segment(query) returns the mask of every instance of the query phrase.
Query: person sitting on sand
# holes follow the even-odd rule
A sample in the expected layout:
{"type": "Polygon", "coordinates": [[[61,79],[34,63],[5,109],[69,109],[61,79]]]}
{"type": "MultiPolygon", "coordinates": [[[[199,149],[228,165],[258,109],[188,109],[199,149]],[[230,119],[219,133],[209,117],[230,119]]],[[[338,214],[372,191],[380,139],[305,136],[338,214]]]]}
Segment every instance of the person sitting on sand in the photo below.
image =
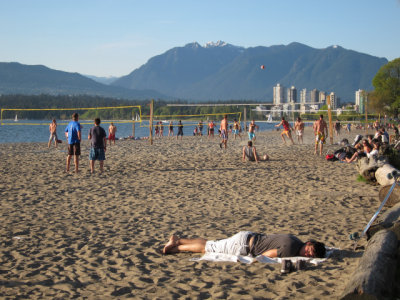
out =
{"type": "Polygon", "coordinates": [[[243,147],[242,155],[243,161],[245,161],[247,156],[249,161],[256,161],[257,163],[260,161],[266,161],[270,158],[269,157],[267,154],[263,155],[264,156],[260,158],[259,155],[258,156],[255,146],[254,148],[251,139],[249,142],[248,140],[248,145],[243,147]]]}
{"type": "Polygon", "coordinates": [[[299,256],[324,258],[326,251],[324,243],[310,240],[305,243],[291,234],[273,234],[269,235],[250,232],[252,231],[242,231],[229,238],[220,240],[207,240],[202,238],[188,239],[180,238],[173,234],[162,250],[163,254],[171,254],[183,252],[202,253],[219,253],[223,254],[251,256],[255,257],[261,255],[272,258],[277,257],[290,257],[299,256]]]}
{"type": "Polygon", "coordinates": [[[362,146],[360,150],[354,153],[354,154],[350,159],[346,158],[346,162],[350,163],[354,161],[359,157],[371,156],[369,154],[373,149],[373,147],[369,144],[368,140],[364,139],[362,142],[362,146]]]}

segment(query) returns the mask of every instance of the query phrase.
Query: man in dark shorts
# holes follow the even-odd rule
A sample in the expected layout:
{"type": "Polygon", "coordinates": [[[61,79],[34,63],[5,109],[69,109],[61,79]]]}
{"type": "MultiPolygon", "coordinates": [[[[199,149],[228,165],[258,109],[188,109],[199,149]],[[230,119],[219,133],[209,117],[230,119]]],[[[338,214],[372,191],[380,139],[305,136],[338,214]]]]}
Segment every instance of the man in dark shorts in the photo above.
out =
{"type": "Polygon", "coordinates": [[[107,143],[106,138],[106,133],[104,129],[100,125],[100,118],[95,118],[94,122],[95,126],[90,129],[89,132],[88,139],[91,140],[91,147],[89,156],[90,162],[91,173],[94,173],[94,168],[95,160],[98,160],[100,165],[100,172],[103,172],[103,168],[104,164],[106,147],[107,143]]]}
{"type": "Polygon", "coordinates": [[[81,126],[79,122],[78,121],[79,116],[78,113],[73,113],[72,117],[72,121],[68,124],[65,130],[65,135],[68,141],[68,153],[66,167],[66,172],[69,172],[70,167],[70,163],[72,156],[74,156],[75,172],[76,173],[78,173],[80,151],[81,131],[81,126]]]}
{"type": "Polygon", "coordinates": [[[176,138],[178,139],[179,136],[181,136],[181,141],[183,137],[183,125],[181,121],[181,119],[178,123],[177,128],[178,126],[178,130],[176,138]]]}
{"type": "Polygon", "coordinates": [[[289,234],[274,234],[268,235],[256,233],[249,231],[242,231],[227,239],[211,241],[200,238],[190,239],[185,239],[172,235],[163,249],[163,254],[170,254],[183,252],[204,253],[219,253],[235,255],[250,255],[254,257],[261,255],[272,258],[277,257],[292,257],[296,256],[311,257],[317,257],[321,258],[325,257],[326,249],[323,243],[312,240],[310,240],[305,243],[293,235],[289,234]]]}

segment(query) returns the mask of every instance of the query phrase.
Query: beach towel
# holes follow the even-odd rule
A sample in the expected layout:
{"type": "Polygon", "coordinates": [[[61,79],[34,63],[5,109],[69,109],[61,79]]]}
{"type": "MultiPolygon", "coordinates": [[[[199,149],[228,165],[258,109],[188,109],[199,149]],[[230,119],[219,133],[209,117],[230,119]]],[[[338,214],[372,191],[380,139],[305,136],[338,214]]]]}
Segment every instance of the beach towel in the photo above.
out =
{"type": "Polygon", "coordinates": [[[192,258],[191,257],[190,261],[199,261],[206,260],[204,261],[223,262],[239,262],[249,264],[253,263],[255,261],[262,263],[282,263],[282,259],[291,260],[295,264],[299,260],[303,260],[311,264],[317,265],[327,260],[331,256],[334,251],[340,249],[330,247],[326,247],[326,253],[325,258],[294,257],[276,258],[271,258],[264,256],[260,255],[256,257],[246,256],[239,256],[227,254],[215,253],[205,253],[202,257],[192,258]]]}

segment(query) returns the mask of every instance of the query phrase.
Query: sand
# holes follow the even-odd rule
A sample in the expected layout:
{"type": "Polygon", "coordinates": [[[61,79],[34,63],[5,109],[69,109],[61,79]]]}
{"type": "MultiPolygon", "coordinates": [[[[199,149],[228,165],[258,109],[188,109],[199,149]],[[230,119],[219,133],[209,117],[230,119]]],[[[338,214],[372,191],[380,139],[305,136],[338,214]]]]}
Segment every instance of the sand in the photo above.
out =
{"type": "MultiPolygon", "coordinates": [[[[358,262],[363,250],[353,252],[349,234],[357,231],[361,231],[379,205],[378,193],[379,187],[357,181],[357,172],[354,164],[331,162],[313,154],[313,133],[307,127],[304,145],[284,146],[277,131],[257,133],[256,147],[259,153],[269,153],[271,161],[257,164],[241,161],[241,150],[247,139],[229,140],[227,150],[219,149],[218,138],[208,141],[206,137],[186,137],[181,141],[166,138],[154,141],[153,147],[146,141],[124,140],[107,149],[104,173],[90,174],[88,159],[89,145],[87,141],[83,141],[80,174],[64,173],[66,153],[65,141],[56,149],[48,149],[45,143],[0,144],[1,246],[0,269],[0,296],[28,298],[78,298],[101,299],[133,297],[143,299],[199,298],[249,299],[254,298],[289,299],[322,299],[339,297],[358,262]],[[162,255],[158,252],[172,234],[213,239],[225,238],[241,230],[269,233],[294,233],[304,240],[315,238],[341,250],[326,262],[303,271],[281,276],[279,264],[192,262],[189,258],[201,256],[196,254],[162,255]]],[[[347,137],[352,141],[357,132],[349,134],[343,132],[341,138],[347,137]]],[[[338,145],[325,147],[328,150],[337,149],[338,145]]]]}

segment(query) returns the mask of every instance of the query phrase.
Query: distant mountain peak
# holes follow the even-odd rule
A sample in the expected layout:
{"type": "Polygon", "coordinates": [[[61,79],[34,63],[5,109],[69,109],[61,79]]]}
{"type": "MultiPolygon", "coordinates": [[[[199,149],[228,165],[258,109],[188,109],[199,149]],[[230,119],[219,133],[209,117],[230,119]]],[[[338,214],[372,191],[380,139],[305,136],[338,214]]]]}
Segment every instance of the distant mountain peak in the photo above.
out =
{"type": "Polygon", "coordinates": [[[193,43],[189,43],[184,46],[187,48],[191,48],[195,49],[203,47],[197,42],[191,42],[193,43]]]}
{"type": "Polygon", "coordinates": [[[229,44],[221,40],[216,41],[218,42],[213,42],[211,41],[206,43],[204,47],[207,48],[219,47],[223,47],[228,45],[229,44]]]}

